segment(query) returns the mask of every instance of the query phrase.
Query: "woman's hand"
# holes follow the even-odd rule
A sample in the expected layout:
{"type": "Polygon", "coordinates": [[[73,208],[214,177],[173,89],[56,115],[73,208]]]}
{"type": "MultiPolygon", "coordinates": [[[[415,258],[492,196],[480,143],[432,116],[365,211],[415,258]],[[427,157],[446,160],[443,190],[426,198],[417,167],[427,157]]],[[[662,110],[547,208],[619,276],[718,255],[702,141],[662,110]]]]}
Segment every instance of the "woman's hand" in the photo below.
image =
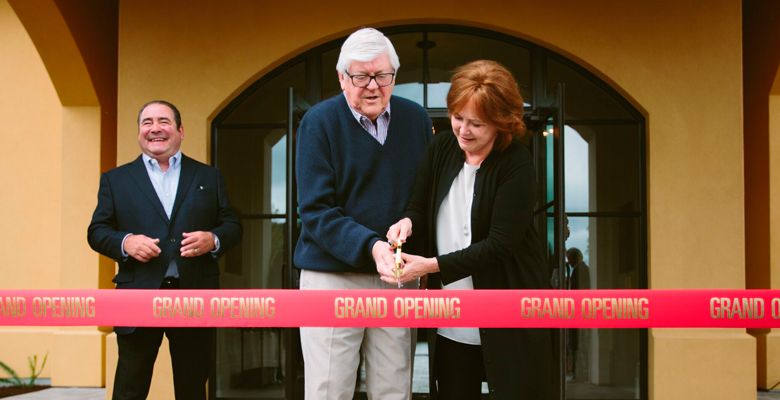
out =
{"type": "MultiPolygon", "coordinates": [[[[415,255],[404,253],[402,253],[402,258],[404,262],[402,265],[403,272],[400,278],[401,283],[409,282],[421,278],[430,273],[434,273],[439,271],[438,262],[435,257],[427,258],[415,255]]],[[[393,284],[397,284],[395,277],[390,277],[385,275],[380,278],[385,282],[393,284]]]]}
{"type": "Polygon", "coordinates": [[[400,244],[405,243],[408,237],[412,235],[412,221],[408,218],[403,218],[389,228],[386,236],[389,242],[393,248],[400,244]]]}

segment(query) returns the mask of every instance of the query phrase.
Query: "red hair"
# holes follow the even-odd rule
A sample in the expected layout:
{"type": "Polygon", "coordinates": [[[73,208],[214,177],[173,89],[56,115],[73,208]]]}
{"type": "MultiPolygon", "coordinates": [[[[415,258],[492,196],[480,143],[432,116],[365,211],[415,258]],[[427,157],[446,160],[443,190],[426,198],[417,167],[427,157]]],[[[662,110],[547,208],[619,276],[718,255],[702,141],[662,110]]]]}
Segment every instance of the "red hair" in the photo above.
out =
{"type": "Polygon", "coordinates": [[[451,80],[451,84],[447,97],[448,114],[451,115],[460,111],[468,102],[472,101],[477,113],[483,121],[496,127],[498,133],[494,147],[500,151],[505,149],[511,142],[514,136],[523,137],[526,131],[523,119],[523,109],[524,103],[516,81],[510,72],[502,64],[489,60],[477,60],[456,68],[451,80]]]}

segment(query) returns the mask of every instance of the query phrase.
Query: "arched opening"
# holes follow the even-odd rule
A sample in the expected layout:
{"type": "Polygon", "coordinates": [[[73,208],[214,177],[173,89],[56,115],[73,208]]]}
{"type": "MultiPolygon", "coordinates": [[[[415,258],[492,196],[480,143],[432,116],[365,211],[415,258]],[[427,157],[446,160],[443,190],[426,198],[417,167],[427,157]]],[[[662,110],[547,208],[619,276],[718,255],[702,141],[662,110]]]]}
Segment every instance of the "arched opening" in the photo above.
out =
{"type": "MultiPolygon", "coordinates": [[[[438,132],[448,129],[445,98],[452,68],[475,59],[492,59],[502,63],[514,73],[526,102],[529,124],[535,131],[532,147],[536,158],[540,197],[537,205],[538,227],[549,242],[551,283],[559,287],[567,280],[563,251],[556,251],[558,241],[564,241],[563,249],[579,248],[589,269],[589,283],[579,289],[647,288],[645,172],[645,118],[610,86],[570,60],[530,42],[488,30],[448,25],[413,25],[382,29],[393,42],[401,61],[394,93],[420,103],[429,113],[438,132]],[[563,143],[544,133],[557,124],[565,126],[563,143]],[[565,142],[563,164],[555,164],[555,148],[565,142]],[[564,192],[554,190],[556,179],[563,179],[564,192]],[[555,204],[566,204],[564,213],[555,213],[555,204]],[[565,84],[565,98],[556,89],[559,84],[565,84]],[[555,110],[566,110],[558,117],[555,110]]],[[[222,282],[223,288],[295,288],[297,274],[290,262],[297,231],[291,161],[294,156],[290,135],[309,106],[340,92],[334,68],[343,37],[305,52],[258,80],[220,112],[212,124],[212,161],[221,169],[231,190],[231,199],[245,226],[243,242],[224,257],[222,282]]],[[[567,399],[647,399],[647,342],[645,330],[593,330],[559,332],[560,393],[567,399]]],[[[302,373],[295,330],[274,329],[221,329],[217,341],[216,398],[302,398],[299,388],[302,373]]],[[[421,341],[415,363],[414,393],[422,399],[428,393],[427,356],[421,341]]]]}

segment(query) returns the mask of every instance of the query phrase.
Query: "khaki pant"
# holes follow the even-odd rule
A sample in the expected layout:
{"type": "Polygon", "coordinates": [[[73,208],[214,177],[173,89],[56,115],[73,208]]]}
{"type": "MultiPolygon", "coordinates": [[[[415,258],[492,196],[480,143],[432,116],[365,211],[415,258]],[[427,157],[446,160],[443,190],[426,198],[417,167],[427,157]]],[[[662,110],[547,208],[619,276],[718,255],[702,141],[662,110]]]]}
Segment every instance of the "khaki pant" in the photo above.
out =
{"type": "MultiPolygon", "coordinates": [[[[305,374],[305,399],[310,400],[351,400],[354,395],[361,350],[365,360],[367,398],[371,400],[407,400],[411,398],[412,361],[414,348],[412,330],[408,328],[319,328],[301,327],[300,332],[305,374]]],[[[334,273],[302,270],[300,280],[300,290],[361,289],[387,289],[396,287],[382,282],[376,274],[334,273]]],[[[405,284],[405,288],[415,288],[416,285],[405,284]]]]}

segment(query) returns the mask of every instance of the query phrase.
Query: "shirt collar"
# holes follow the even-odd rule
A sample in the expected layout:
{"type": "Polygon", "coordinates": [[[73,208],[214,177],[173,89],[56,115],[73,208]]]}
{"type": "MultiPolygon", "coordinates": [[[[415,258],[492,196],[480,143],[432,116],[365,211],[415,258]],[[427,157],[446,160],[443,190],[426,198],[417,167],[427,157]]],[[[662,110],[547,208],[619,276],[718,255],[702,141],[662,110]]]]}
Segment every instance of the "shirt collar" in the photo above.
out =
{"type": "MultiPolygon", "coordinates": [[[[347,98],[345,93],[344,95],[349,109],[357,121],[360,122],[364,118],[370,121],[365,115],[361,114],[356,110],[352,107],[347,98]]],[[[391,104],[392,103],[388,102],[387,106],[383,112],[377,117],[379,118],[383,117],[389,120],[391,113],[391,104]]]]}
{"type": "MultiPolygon", "coordinates": [[[[142,152],[142,157],[144,164],[148,167],[155,168],[159,169],[159,164],[157,160],[148,156],[148,155],[142,152]]],[[[181,152],[179,149],[174,155],[169,158],[169,168],[174,168],[178,166],[181,159],[181,152]]]]}

